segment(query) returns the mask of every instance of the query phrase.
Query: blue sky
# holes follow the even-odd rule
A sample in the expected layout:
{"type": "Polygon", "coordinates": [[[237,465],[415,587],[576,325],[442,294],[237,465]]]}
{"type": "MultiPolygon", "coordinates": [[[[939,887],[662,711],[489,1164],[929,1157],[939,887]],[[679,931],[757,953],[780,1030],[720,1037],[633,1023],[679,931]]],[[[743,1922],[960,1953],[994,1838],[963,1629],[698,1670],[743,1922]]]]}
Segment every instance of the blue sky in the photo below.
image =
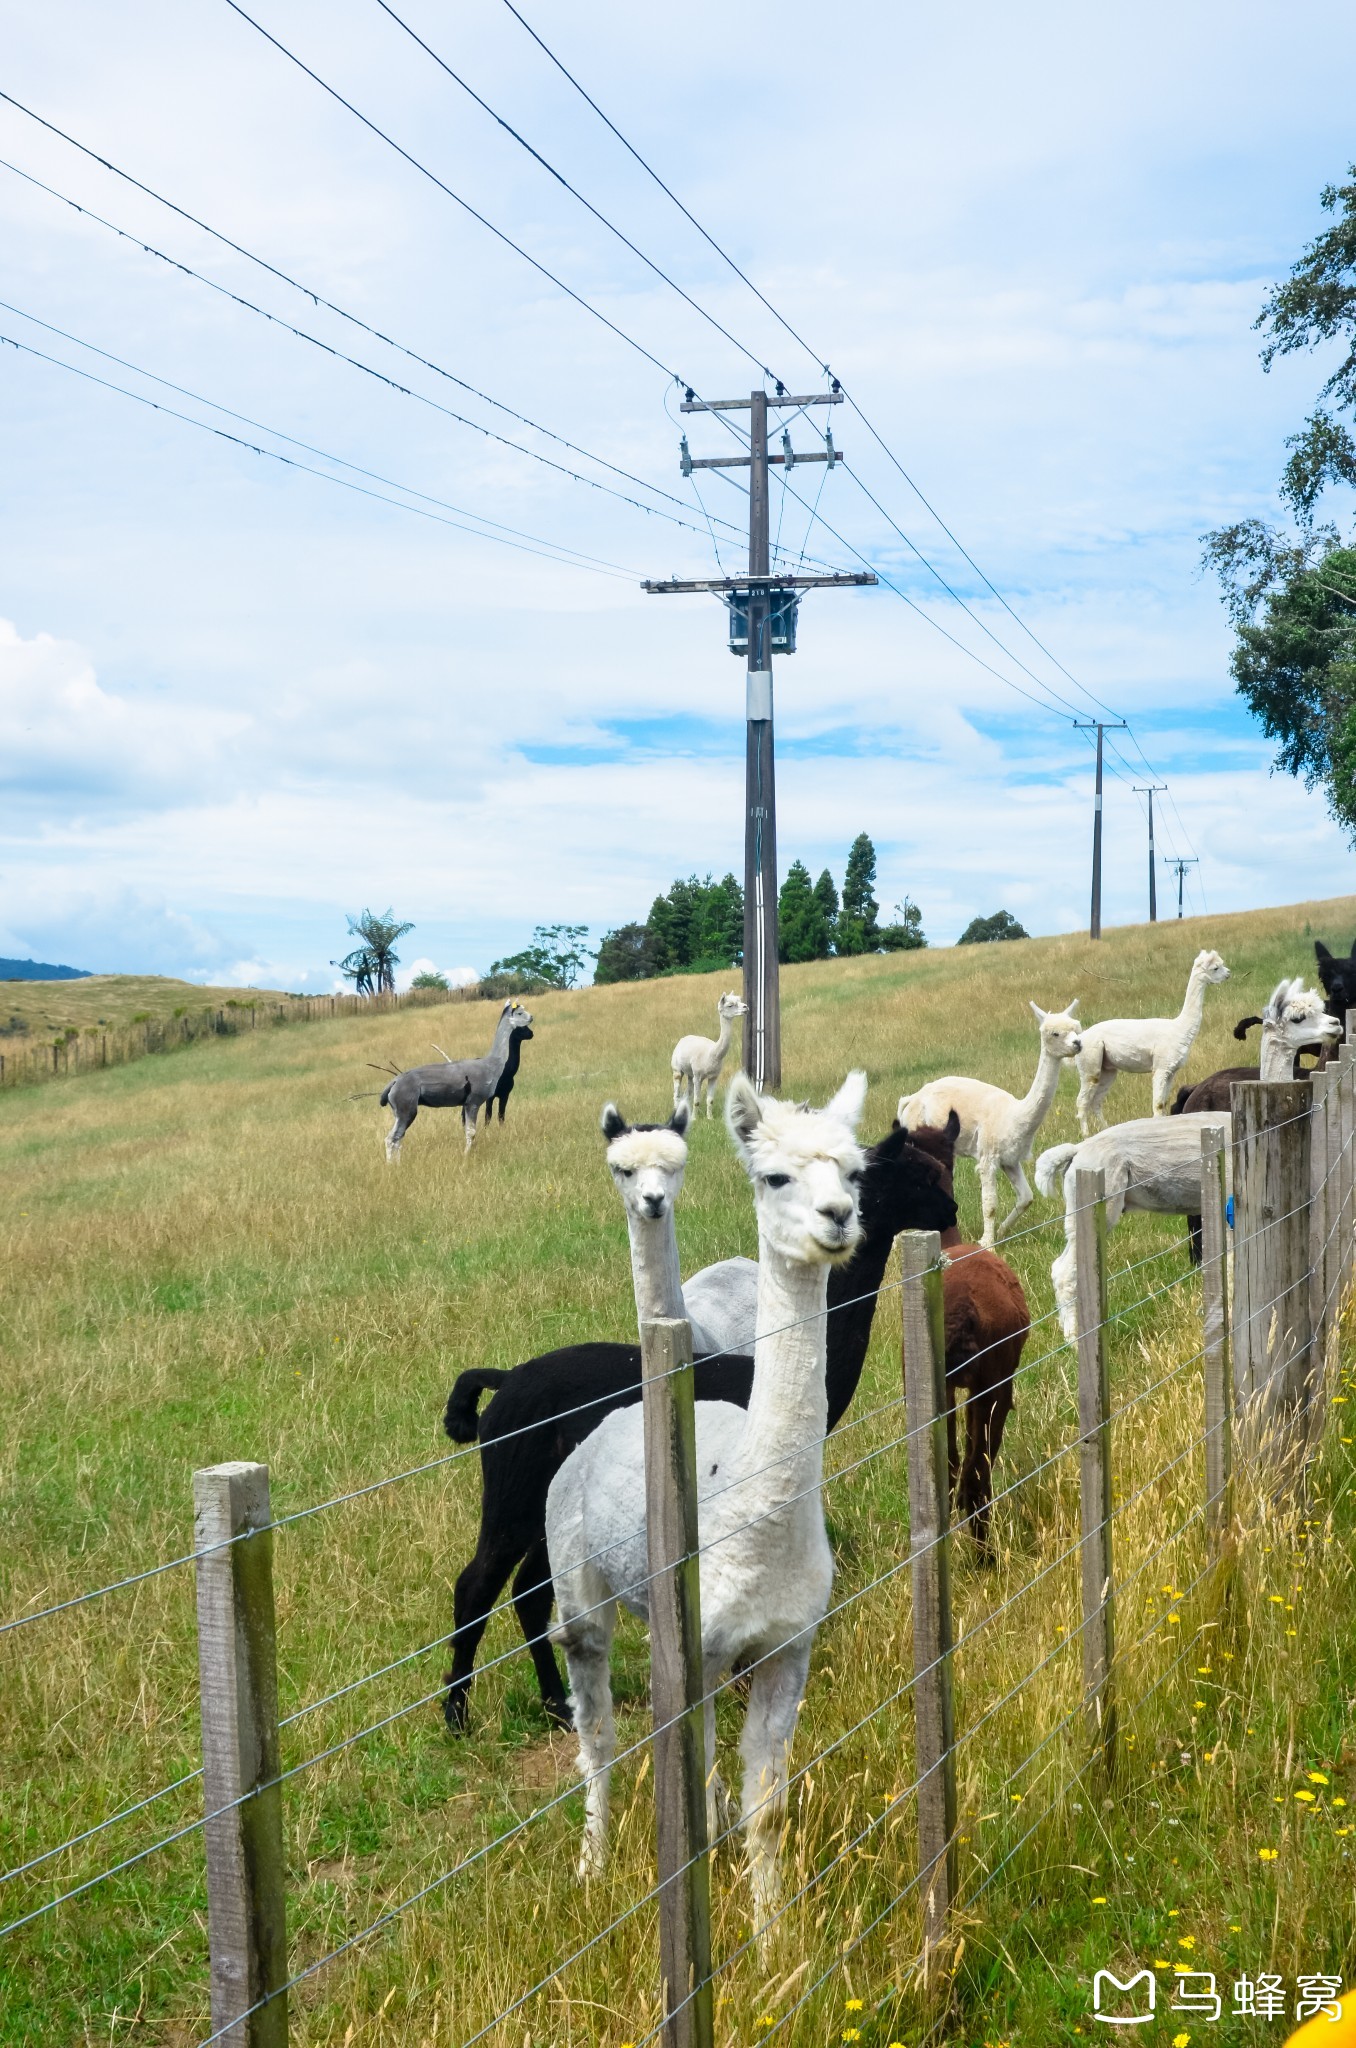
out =
{"type": "MultiPolygon", "coordinates": [[[[676,873],[741,867],[742,683],[714,600],[644,597],[641,576],[713,572],[702,510],[677,471],[677,398],[664,375],[569,301],[355,122],[219,0],[106,9],[75,0],[57,10],[9,9],[7,90],[229,237],[486,393],[679,497],[696,531],[662,523],[504,448],[295,339],[0,168],[0,332],[280,452],[299,452],[37,328],[32,317],[380,476],[617,566],[613,575],[507,548],[282,466],[13,349],[0,349],[0,952],[209,979],[329,987],[348,911],[391,904],[417,922],[407,956],[468,969],[521,945],[536,920],[609,926],[639,914],[676,873]]],[[[1188,901],[1213,912],[1356,889],[1356,865],[1317,798],[1268,771],[1268,748],[1231,696],[1226,620],[1197,563],[1203,530],[1273,506],[1284,440],[1310,408],[1324,365],[1305,358],[1262,376],[1251,326],[1265,290],[1320,224],[1317,191],[1355,156],[1349,102],[1356,19],[1336,4],[1307,10],[1303,35],[1271,7],[1151,5],[1114,19],[1075,6],[849,9],[725,7],[696,2],[681,15],[606,6],[523,10],[689,205],[850,387],[911,476],[1069,677],[1006,615],[846,406],[834,420],[850,468],[792,481],[920,610],[883,588],[807,599],[797,655],[777,669],[781,855],[836,868],[862,828],[878,843],[882,903],[910,894],[939,942],[1001,903],[1038,931],[1085,920],[1092,777],[1088,744],[939,635],[938,624],[1021,688],[1123,711],[1172,798],[1160,809],[1160,847],[1200,855],[1188,901]],[[996,637],[963,614],[868,501],[856,475],[996,637]]],[[[747,391],[752,366],[549,180],[369,0],[259,0],[258,20],[657,358],[710,395],[747,391]]],[[[607,134],[496,0],[453,11],[410,0],[406,17],[658,263],[792,388],[815,388],[815,368],[607,134]]],[[[0,159],[433,400],[572,463],[575,458],[323,310],[0,103],[0,159]]],[[[1144,915],[1144,761],[1131,750],[1107,788],[1106,919],[1144,915]]],[[[706,507],[740,522],[736,489],[707,475],[706,507]]],[[[805,509],[773,502],[788,547],[806,542],[805,509]]],[[[808,548],[836,564],[854,557],[820,527],[808,548]]],[[[702,418],[686,422],[695,454],[725,438],[702,418]]]]}

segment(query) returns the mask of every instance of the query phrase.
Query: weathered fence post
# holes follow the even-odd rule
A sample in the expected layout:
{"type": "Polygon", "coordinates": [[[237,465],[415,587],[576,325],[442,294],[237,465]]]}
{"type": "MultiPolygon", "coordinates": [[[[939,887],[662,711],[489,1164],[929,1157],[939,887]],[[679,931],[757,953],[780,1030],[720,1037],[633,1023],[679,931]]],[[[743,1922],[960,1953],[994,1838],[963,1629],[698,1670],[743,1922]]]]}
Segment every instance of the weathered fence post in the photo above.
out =
{"type": "Polygon", "coordinates": [[[1310,1076],[1312,1094],[1310,1152],[1310,1316],[1317,1375],[1324,1376],[1329,1324],[1327,1288],[1330,1208],[1329,1197],[1331,1160],[1328,1139],[1327,1099],[1330,1085],[1329,1069],[1317,1070],[1310,1076]]]}
{"type": "Polygon", "coordinates": [[[1302,1437],[1312,1386],[1314,1351],[1310,1307],[1310,1110],[1313,1084],[1307,1080],[1232,1084],[1235,1222],[1234,1335],[1235,1381],[1240,1408],[1252,1407],[1251,1435],[1274,1435],[1281,1456],[1293,1455],[1302,1437]]]}
{"type": "Polygon", "coordinates": [[[1101,1170],[1075,1169],[1076,1214],[1078,1405],[1080,1444],[1081,1584],[1084,1703],[1092,1743],[1100,1750],[1107,1777],[1114,1775],[1117,1763],[1118,1722],[1112,1669],[1115,1651],[1112,1543],[1112,1472],[1109,1387],[1106,1338],[1105,1176],[1101,1170]]]}
{"type": "Polygon", "coordinates": [[[1206,1128],[1201,1131],[1202,1177],[1201,1193],[1206,1515],[1207,1542],[1213,1562],[1220,1562],[1231,1521],[1231,1486],[1233,1393],[1229,1363],[1226,1245],[1227,1241],[1224,1131],[1206,1128]]]}
{"type": "Polygon", "coordinates": [[[710,2048],[714,2038],[711,1971],[710,1888],[699,1583],[695,1426],[691,1325],[683,1319],[655,1319],[640,1322],[642,1359],[654,1766],[664,2048],[710,2048]]]}
{"type": "Polygon", "coordinates": [[[212,2026],[232,2048],[287,2048],[285,1884],[279,1749],[270,1499],[267,1466],[251,1463],[228,1463],[194,1472],[197,1596],[212,2026]]]}
{"type": "Polygon", "coordinates": [[[903,1358],[907,1436],[920,1890],[923,1901],[925,1957],[947,1934],[950,1909],[955,1894],[957,1808],[952,1665],[953,1633],[950,1556],[950,1503],[944,1313],[940,1239],[936,1232],[904,1231],[899,1238],[902,1287],[903,1358]]]}
{"type": "Polygon", "coordinates": [[[1347,1291],[1351,1270],[1353,1240],[1356,1235],[1356,1220],[1353,1216],[1353,1196],[1356,1191],[1356,1090],[1353,1086],[1353,1064],[1356,1060],[1356,1011],[1346,1014],[1347,1041],[1339,1050],[1337,1065],[1337,1083],[1340,1156],[1338,1234],[1338,1273],[1339,1303],[1347,1291]]]}

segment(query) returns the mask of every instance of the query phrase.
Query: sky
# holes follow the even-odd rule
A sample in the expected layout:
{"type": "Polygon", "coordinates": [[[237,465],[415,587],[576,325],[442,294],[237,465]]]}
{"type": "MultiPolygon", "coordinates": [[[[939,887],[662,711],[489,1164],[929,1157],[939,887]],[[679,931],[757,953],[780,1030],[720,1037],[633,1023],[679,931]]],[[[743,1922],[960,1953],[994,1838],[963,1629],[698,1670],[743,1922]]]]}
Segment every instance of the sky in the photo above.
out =
{"type": "MultiPolygon", "coordinates": [[[[1146,818],[1131,785],[1158,781],[1159,854],[1188,855],[1187,909],[1214,913],[1356,891],[1356,861],[1316,795],[1269,771],[1270,747],[1232,694],[1227,618],[1198,561],[1208,528],[1276,510],[1275,479],[1330,364],[1295,357],[1262,374],[1252,324],[1266,292],[1323,223],[1317,193],[1351,162],[1356,15],[1316,0],[1301,37],[1273,6],[849,7],[572,8],[525,0],[522,15],[809,348],[799,345],[613,136],[501,0],[391,0],[401,18],[550,164],[548,171],[465,92],[376,0],[249,0],[249,15],[351,103],[346,109],[227,2],[5,4],[5,89],[31,113],[0,100],[0,336],[0,514],[0,954],[221,983],[331,988],[349,916],[367,905],[414,921],[403,957],[465,976],[525,944],[537,922],[609,928],[638,917],[677,874],[742,871],[743,680],[715,597],[645,595],[640,580],[742,567],[746,499],[731,473],[679,474],[680,433],[698,456],[737,448],[716,415],[679,416],[677,377],[707,398],[745,395],[766,368],[795,392],[822,390],[828,363],[858,403],[832,412],[844,465],[773,483],[773,531],[790,557],[876,570],[896,586],[808,596],[795,656],[776,663],[779,855],[836,873],[861,830],[877,845],[882,910],[910,895],[936,944],[1001,906],[1041,933],[1087,921],[1093,757],[1072,715],[1129,718],[1107,762],[1104,922],[1147,915],[1146,818]],[[551,171],[575,185],[672,283],[587,212],[551,171]]],[[[793,446],[820,448],[824,408],[793,422],[793,446]]]]}

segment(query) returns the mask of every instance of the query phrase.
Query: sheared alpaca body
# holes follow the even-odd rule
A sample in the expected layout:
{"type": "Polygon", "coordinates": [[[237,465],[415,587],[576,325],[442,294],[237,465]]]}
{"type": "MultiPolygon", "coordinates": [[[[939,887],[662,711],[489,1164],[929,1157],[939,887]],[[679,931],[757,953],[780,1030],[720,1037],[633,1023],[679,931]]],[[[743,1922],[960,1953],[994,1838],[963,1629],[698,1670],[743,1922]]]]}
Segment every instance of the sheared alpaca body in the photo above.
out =
{"type": "Polygon", "coordinates": [[[1036,1163],[1036,1181],[1041,1194],[1052,1195],[1062,1177],[1065,1205],[1065,1249],[1054,1261],[1051,1271],[1063,1336],[1072,1343],[1077,1335],[1076,1169],[1101,1169],[1105,1174],[1107,1230],[1113,1229],[1127,1210],[1174,1214],[1199,1214],[1201,1206],[1201,1132],[1210,1127],[1227,1138],[1232,1124],[1228,1113],[1208,1113],[1132,1120],[1106,1128],[1079,1144],[1062,1144],[1046,1150],[1036,1163]]]}
{"type": "Polygon", "coordinates": [[[747,1013],[747,1005],[732,991],[721,994],[717,1003],[719,1034],[715,1041],[698,1034],[687,1034],[676,1043],[671,1058],[675,1106],[686,1096],[695,1115],[705,1087],[706,1118],[711,1118],[711,1099],[731,1043],[733,1020],[747,1013]]]}
{"type": "MultiPolygon", "coordinates": [[[[532,1654],[547,1716],[568,1726],[570,1713],[548,1632],[552,1593],[545,1543],[545,1505],[550,1483],[572,1449],[613,1409],[640,1401],[640,1354],[637,1345],[595,1342],[556,1350],[507,1370],[470,1370],[459,1375],[448,1400],[444,1427],[454,1442],[480,1441],[482,1496],[478,1547],[456,1581],[452,1659],[444,1710],[450,1727],[463,1728],[475,1658],[487,1620],[511,1577],[516,1614],[532,1654]],[[497,1390],[479,1418],[477,1404],[486,1389],[497,1390]]],[[[955,1226],[956,1209],[949,1182],[938,1162],[896,1129],[868,1152],[857,1199],[863,1236],[850,1261],[830,1269],[825,1307],[827,1427],[835,1429],[855,1395],[867,1352],[877,1299],[897,1233],[906,1228],[945,1230],[955,1226]]],[[[752,1279],[747,1341],[742,1354],[709,1356],[695,1346],[694,1390],[697,1402],[724,1401],[746,1409],[752,1385],[758,1263],[737,1259],[722,1264],[747,1269],[752,1279]]]]}
{"type": "MultiPolygon", "coordinates": [[[[1181,1089],[1171,1111],[1175,1115],[1211,1112],[1230,1113],[1232,1087],[1236,1082],[1289,1080],[1295,1076],[1300,1053],[1317,1047],[1327,1054],[1341,1039],[1343,1025],[1326,1010],[1323,997],[1316,991],[1306,990],[1300,977],[1278,983],[1260,1020],[1262,1031],[1260,1066],[1236,1067],[1219,1070],[1193,1087],[1181,1089]]],[[[1201,1262],[1200,1213],[1188,1212],[1189,1250],[1193,1263],[1201,1262]]]]}
{"type": "Polygon", "coordinates": [[[1063,1062],[1078,1054],[1082,1031],[1074,998],[1062,1013],[1048,1013],[1030,1003],[1040,1033],[1040,1056],[1031,1087],[1021,1100],[994,1084],[952,1075],[932,1082],[898,1102],[898,1120],[904,1128],[944,1127],[953,1109],[961,1122],[955,1152],[975,1159],[980,1176],[983,1223],[981,1242],[986,1249],[1013,1227],[1033,1198],[1025,1173],[1036,1135],[1053,1102],[1063,1062]],[[1001,1228],[996,1230],[999,1172],[1007,1177],[1016,1199],[1001,1228]]]}
{"type": "Polygon", "coordinates": [[[1105,1020],[1085,1028],[1076,1061],[1080,1081],[1076,1112],[1085,1138],[1104,1125],[1101,1105],[1119,1072],[1152,1073],[1152,1112],[1155,1117],[1167,1117],[1172,1087],[1191,1050],[1202,1023],[1205,987],[1227,980],[1230,972],[1217,952],[1202,950],[1192,964],[1181,1012],[1174,1018],[1122,1019],[1105,1020]]]}
{"type": "MultiPolygon", "coordinates": [[[[981,1556],[988,1557],[993,1468],[1014,1398],[1015,1380],[1030,1327],[1029,1307],[1018,1276],[996,1252],[964,1241],[955,1223],[942,1229],[946,1378],[949,1396],[947,1416],[950,1481],[958,1518],[970,1530],[981,1556]],[[963,1461],[958,1451],[957,1389],[965,1389],[966,1448],[963,1461]]],[[[915,1127],[911,1142],[937,1159],[951,1188],[957,1121],[953,1115],[945,1129],[915,1127]]]]}
{"type": "Polygon", "coordinates": [[[387,1163],[399,1163],[401,1145],[420,1108],[461,1107],[467,1153],[474,1143],[478,1112],[493,1096],[506,1067],[513,1037],[531,1037],[532,1015],[513,999],[504,1004],[489,1053],[478,1059],[441,1062],[405,1070],[387,1085],[380,1095],[381,1105],[392,1108],[395,1120],[385,1140],[387,1163]]]}
{"type": "MultiPolygon", "coordinates": [[[[866,1076],[854,1073],[822,1113],[759,1097],[745,1077],[737,1075],[727,1097],[726,1122],[754,1185],[759,1228],[758,1340],[748,1412],[723,1403],[704,1403],[697,1416],[703,1693],[739,1663],[751,1669],[743,1738],[742,1815],[757,1928],[775,1908],[791,1738],[806,1682],[813,1634],[827,1607],[833,1573],[821,1495],[826,1414],[824,1325],[828,1266],[850,1257],[860,1235],[854,1187],[865,1162],[852,1134],[865,1098],[866,1076]]],[[[559,1620],[554,1634],[565,1650],[586,1791],[586,1820],[579,1872],[586,1877],[605,1865],[611,1761],[616,1746],[608,1656],[619,1601],[646,1616],[648,1571],[642,1417],[628,1408],[612,1413],[565,1462],[548,1494],[546,1528],[559,1620]]],[[[714,1826],[714,1703],[705,1711],[709,1802],[714,1826]]]]}

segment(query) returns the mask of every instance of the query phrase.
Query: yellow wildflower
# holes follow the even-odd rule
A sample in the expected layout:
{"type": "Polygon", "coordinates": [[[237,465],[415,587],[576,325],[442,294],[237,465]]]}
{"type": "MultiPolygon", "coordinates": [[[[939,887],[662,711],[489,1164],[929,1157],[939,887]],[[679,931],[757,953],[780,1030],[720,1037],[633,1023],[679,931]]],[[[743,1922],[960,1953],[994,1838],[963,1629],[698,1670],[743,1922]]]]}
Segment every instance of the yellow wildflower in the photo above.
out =
{"type": "Polygon", "coordinates": [[[1345,1807],[1347,1803],[1344,1797],[1339,1796],[1335,1796],[1331,1803],[1336,1808],[1341,1808],[1345,1807]]]}
{"type": "Polygon", "coordinates": [[[1105,1895],[1099,1895],[1093,1897],[1091,1901],[1092,1905],[1101,1905],[1107,1903],[1105,1895]]]}
{"type": "Polygon", "coordinates": [[[842,2029],[840,2040],[846,2043],[860,2040],[860,2030],[854,2027],[842,2029]]]}
{"type": "Polygon", "coordinates": [[[1181,2031],[1173,2037],[1172,2048],[1187,2048],[1191,2038],[1190,2033],[1186,2031],[1181,2031]]]}
{"type": "Polygon", "coordinates": [[[1294,1797],[1299,1801],[1307,1803],[1314,1803],[1316,1799],[1316,1795],[1308,1790],[1300,1789],[1295,1792],[1294,1797]]]}
{"type": "Polygon", "coordinates": [[[845,2001],[845,2009],[849,2011],[861,2011],[863,2008],[863,2000],[859,1998],[850,1998],[845,2001]]]}
{"type": "Polygon", "coordinates": [[[1193,1949],[1196,1944],[1196,1938],[1189,1935],[1187,1936],[1178,1938],[1178,1945],[1183,1948],[1188,1950],[1193,1949]]]}
{"type": "Polygon", "coordinates": [[[1169,1624],[1176,1625],[1180,1623],[1180,1617],[1178,1613],[1174,1612],[1167,1615],[1167,1620],[1169,1624]]]}
{"type": "Polygon", "coordinates": [[[1309,1782],[1326,1786],[1330,1782],[1328,1777],[1322,1771],[1311,1771],[1306,1774],[1309,1782]]]}
{"type": "Polygon", "coordinates": [[[1168,1959],[1159,1958],[1155,1958],[1153,1962],[1153,1967],[1157,1969],[1166,1969],[1170,1967],[1168,1959]]]}
{"type": "Polygon", "coordinates": [[[1205,1708],[1207,1702],[1198,1699],[1193,1704],[1195,1709],[1199,1710],[1205,1708]]]}
{"type": "Polygon", "coordinates": [[[1266,1861],[1276,1860],[1278,1856],[1278,1851],[1273,1848],[1261,1848],[1258,1852],[1259,1860],[1266,1861]]]}

